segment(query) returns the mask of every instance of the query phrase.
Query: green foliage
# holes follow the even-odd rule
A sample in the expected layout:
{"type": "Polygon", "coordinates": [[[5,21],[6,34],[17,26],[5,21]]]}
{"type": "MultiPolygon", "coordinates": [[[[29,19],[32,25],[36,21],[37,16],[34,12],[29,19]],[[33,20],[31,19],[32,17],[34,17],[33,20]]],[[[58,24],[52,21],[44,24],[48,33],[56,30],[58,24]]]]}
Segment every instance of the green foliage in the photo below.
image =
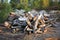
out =
{"type": "Polygon", "coordinates": [[[37,8],[35,9],[40,8],[40,0],[35,0],[33,4],[34,8],[37,8]],[[38,4],[39,4],[39,5],[38,6],[38,4]]]}
{"type": "Polygon", "coordinates": [[[18,5],[17,0],[11,0],[11,2],[10,2],[13,9],[16,9],[18,5]]]}
{"type": "Polygon", "coordinates": [[[60,6],[60,2],[58,2],[59,8],[60,6]]]}
{"type": "Polygon", "coordinates": [[[8,13],[12,11],[12,9],[10,5],[11,4],[4,3],[2,4],[0,4],[0,22],[3,22],[5,19],[6,21],[6,19],[8,15],[8,13]]]}
{"type": "Polygon", "coordinates": [[[57,0],[56,2],[52,2],[52,0],[20,0],[20,3],[16,2],[19,0],[11,0],[12,7],[15,9],[17,8],[18,9],[24,9],[28,11],[28,10],[35,9],[45,9],[50,7],[51,6],[56,6],[60,5],[60,3],[57,3],[57,0]]]}

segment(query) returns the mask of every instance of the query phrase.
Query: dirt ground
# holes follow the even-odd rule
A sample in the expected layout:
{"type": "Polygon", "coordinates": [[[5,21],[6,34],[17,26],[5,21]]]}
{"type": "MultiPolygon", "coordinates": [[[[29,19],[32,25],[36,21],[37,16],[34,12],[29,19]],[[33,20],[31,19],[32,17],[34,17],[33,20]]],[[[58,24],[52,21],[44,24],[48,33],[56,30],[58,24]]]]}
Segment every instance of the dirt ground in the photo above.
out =
{"type": "Polygon", "coordinates": [[[51,27],[47,28],[47,32],[40,34],[30,34],[30,35],[22,33],[15,33],[15,34],[8,32],[4,32],[0,33],[0,40],[60,40],[60,22],[58,22],[57,24],[56,22],[56,27],[51,27]]]}

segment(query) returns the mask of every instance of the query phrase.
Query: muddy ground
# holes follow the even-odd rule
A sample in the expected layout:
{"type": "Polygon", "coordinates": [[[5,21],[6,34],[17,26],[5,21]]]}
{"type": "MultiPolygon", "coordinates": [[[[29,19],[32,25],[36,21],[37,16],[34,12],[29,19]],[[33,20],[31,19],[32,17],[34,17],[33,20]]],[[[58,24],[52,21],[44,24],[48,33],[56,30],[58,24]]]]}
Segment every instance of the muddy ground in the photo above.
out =
{"type": "Polygon", "coordinates": [[[56,22],[56,27],[51,27],[47,28],[47,32],[40,34],[30,34],[30,35],[23,33],[17,33],[5,32],[0,33],[0,40],[60,40],[60,22],[58,22],[57,24],[56,22]]]}

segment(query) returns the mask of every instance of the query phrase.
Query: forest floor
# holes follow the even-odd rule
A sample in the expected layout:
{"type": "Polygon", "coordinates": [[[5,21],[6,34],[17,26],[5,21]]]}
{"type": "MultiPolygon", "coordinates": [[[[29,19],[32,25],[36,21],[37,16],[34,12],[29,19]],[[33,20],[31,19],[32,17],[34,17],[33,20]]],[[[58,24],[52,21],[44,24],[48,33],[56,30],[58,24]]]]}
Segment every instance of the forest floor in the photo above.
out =
{"type": "Polygon", "coordinates": [[[0,40],[60,40],[60,22],[57,22],[56,25],[56,27],[51,27],[47,28],[47,32],[40,34],[32,34],[34,33],[27,35],[29,34],[21,33],[17,33],[5,32],[1,32],[0,35],[0,40]]]}

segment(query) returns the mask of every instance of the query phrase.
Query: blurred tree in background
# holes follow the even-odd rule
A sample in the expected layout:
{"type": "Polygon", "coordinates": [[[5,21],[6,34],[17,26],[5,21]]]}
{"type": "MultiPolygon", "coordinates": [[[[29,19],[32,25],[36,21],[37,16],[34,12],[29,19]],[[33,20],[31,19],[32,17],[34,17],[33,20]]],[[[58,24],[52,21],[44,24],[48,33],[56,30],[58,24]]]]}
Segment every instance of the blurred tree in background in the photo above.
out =
{"type": "Polygon", "coordinates": [[[55,1],[51,0],[11,0],[11,4],[14,9],[17,9],[15,8],[20,9],[30,10],[33,9],[44,9],[48,8],[52,6],[56,6],[60,5],[60,1],[54,0],[55,1]]]}
{"type": "Polygon", "coordinates": [[[33,4],[33,8],[37,9],[41,9],[42,5],[42,0],[34,0],[33,4]]]}
{"type": "Polygon", "coordinates": [[[40,10],[43,9],[60,9],[60,1],[54,0],[55,1],[51,0],[11,0],[10,4],[9,2],[8,4],[7,0],[6,1],[4,0],[0,0],[0,22],[1,22],[6,19],[7,16],[9,12],[13,11],[11,10],[20,9],[18,10],[23,9],[27,11],[34,9],[40,10]],[[1,1],[2,1],[2,2],[1,3],[1,1]],[[3,3],[3,1],[4,1],[4,2],[3,3]]]}
{"type": "Polygon", "coordinates": [[[43,0],[43,8],[47,8],[49,5],[49,0],[43,0]]]}
{"type": "Polygon", "coordinates": [[[30,10],[29,4],[29,0],[21,0],[21,2],[19,2],[23,5],[23,9],[27,10],[26,11],[30,10]]]}
{"type": "Polygon", "coordinates": [[[15,9],[17,5],[17,0],[11,0],[11,2],[10,2],[13,9],[15,9]]]}
{"type": "Polygon", "coordinates": [[[11,4],[4,3],[2,4],[0,4],[0,22],[3,22],[5,19],[6,21],[6,19],[8,15],[8,13],[12,11],[12,9],[10,5],[11,4]]]}

